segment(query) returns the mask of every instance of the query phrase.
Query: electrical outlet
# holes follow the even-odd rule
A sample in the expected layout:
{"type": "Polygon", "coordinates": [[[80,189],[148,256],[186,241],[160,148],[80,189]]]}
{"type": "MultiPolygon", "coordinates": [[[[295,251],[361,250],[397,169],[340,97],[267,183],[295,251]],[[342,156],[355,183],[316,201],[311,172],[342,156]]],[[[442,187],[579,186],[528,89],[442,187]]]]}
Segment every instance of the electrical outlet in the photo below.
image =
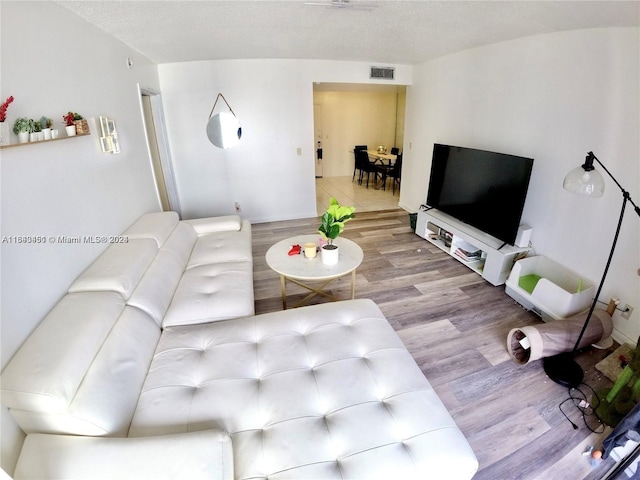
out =
{"type": "Polygon", "coordinates": [[[628,304],[626,304],[621,315],[623,318],[628,319],[629,319],[634,309],[634,307],[628,304]]]}
{"type": "Polygon", "coordinates": [[[235,205],[235,212],[237,213],[241,213],[241,207],[239,203],[240,202],[235,202],[234,207],[235,205]]]}

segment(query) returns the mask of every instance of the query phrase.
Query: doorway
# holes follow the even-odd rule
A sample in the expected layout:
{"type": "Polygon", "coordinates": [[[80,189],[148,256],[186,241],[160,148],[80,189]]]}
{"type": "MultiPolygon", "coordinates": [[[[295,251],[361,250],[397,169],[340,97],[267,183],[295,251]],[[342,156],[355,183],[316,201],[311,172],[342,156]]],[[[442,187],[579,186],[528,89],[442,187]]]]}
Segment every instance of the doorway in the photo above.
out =
{"type": "Polygon", "coordinates": [[[179,201],[172,167],[160,93],[144,88],[139,88],[143,118],[143,122],[157,194],[163,211],[175,211],[181,217],[179,201]]]}
{"type": "Polygon", "coordinates": [[[326,190],[328,189],[360,204],[360,208],[374,209],[378,206],[387,208],[388,203],[399,204],[399,195],[394,197],[394,189],[382,190],[368,189],[363,186],[365,192],[359,193],[359,186],[353,182],[355,157],[353,152],[355,145],[367,145],[369,150],[377,150],[379,146],[384,146],[390,154],[393,148],[397,148],[399,153],[403,152],[406,104],[406,85],[325,83],[317,82],[313,84],[314,139],[317,145],[321,141],[322,161],[318,160],[316,155],[316,197],[319,209],[325,204],[326,190]],[[321,174],[318,169],[318,163],[321,163],[321,174]]]}
{"type": "Polygon", "coordinates": [[[316,151],[315,162],[315,178],[323,178],[323,146],[322,139],[323,141],[322,128],[322,106],[318,104],[314,104],[314,126],[316,151]]]}

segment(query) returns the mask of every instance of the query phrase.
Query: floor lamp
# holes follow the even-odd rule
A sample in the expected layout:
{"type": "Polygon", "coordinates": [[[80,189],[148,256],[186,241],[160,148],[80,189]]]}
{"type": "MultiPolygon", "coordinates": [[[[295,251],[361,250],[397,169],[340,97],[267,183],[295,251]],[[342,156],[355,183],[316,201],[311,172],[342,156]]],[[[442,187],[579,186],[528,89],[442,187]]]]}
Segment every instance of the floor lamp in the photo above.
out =
{"type": "Polygon", "coordinates": [[[604,192],[604,178],[595,170],[594,161],[596,161],[622,191],[623,200],[618,223],[609,255],[602,278],[574,347],[571,351],[544,358],[543,363],[545,372],[553,381],[567,387],[576,387],[582,382],[584,374],[583,370],[574,358],[597,303],[615,250],[627,202],[632,204],[636,213],[640,216],[640,208],[634,203],[629,194],[592,152],[588,152],[584,164],[569,172],[564,180],[563,187],[570,192],[591,197],[601,197],[604,192]]]}

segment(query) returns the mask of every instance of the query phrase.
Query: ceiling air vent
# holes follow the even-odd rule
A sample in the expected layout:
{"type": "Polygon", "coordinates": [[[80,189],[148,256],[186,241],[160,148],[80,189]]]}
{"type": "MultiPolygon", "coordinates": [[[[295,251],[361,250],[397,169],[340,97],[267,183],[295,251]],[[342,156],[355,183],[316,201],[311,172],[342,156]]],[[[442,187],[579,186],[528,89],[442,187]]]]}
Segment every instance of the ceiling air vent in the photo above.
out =
{"type": "Polygon", "coordinates": [[[370,72],[370,79],[381,79],[394,80],[395,67],[371,67],[370,72]]]}

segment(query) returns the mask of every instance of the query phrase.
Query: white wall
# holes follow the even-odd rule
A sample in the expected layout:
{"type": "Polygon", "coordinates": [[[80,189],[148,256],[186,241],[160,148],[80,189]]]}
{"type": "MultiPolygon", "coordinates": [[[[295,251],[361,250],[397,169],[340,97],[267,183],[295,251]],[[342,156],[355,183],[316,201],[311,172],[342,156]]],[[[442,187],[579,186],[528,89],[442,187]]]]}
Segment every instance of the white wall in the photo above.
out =
{"type": "MultiPolygon", "coordinates": [[[[522,222],[533,227],[532,243],[537,253],[549,256],[596,283],[601,280],[622,202],[622,195],[613,182],[606,177],[606,194],[601,200],[575,196],[562,189],[564,174],[582,163],[588,151],[593,151],[629,192],[636,203],[640,201],[640,106],[639,85],[640,34],[637,28],[583,30],[537,36],[493,45],[456,54],[414,67],[413,86],[408,88],[404,164],[400,205],[414,212],[426,198],[433,143],[439,142],[531,157],[535,160],[522,222]]],[[[606,302],[613,295],[637,307],[629,321],[614,314],[615,339],[636,342],[640,333],[640,278],[635,271],[640,265],[640,218],[628,208],[612,265],[600,299],[606,302]]]]}
{"type": "Polygon", "coordinates": [[[323,143],[323,177],[349,176],[353,174],[355,156],[352,152],[355,145],[367,145],[371,149],[375,149],[379,145],[384,145],[390,148],[396,145],[396,114],[399,94],[394,91],[320,91],[314,93],[314,105],[318,105],[321,111],[323,143]]]}
{"type": "MultiPolygon", "coordinates": [[[[177,184],[183,218],[233,213],[235,201],[240,204],[243,216],[255,222],[316,216],[314,172],[315,146],[313,123],[313,82],[374,83],[368,79],[370,63],[303,60],[230,60],[159,65],[159,72],[177,184]],[[210,144],[205,134],[205,126],[218,92],[223,94],[241,123],[243,133],[240,145],[223,151],[210,144]]],[[[410,84],[410,66],[396,66],[396,84],[410,84]]],[[[227,107],[219,100],[216,112],[227,107]]]]}
{"type": "MultiPolygon", "coordinates": [[[[57,128],[64,132],[62,115],[72,109],[88,118],[106,114],[116,120],[122,148],[121,155],[100,154],[94,136],[7,148],[0,151],[2,235],[5,239],[14,236],[41,235],[47,237],[119,234],[142,213],[159,209],[144,137],[136,83],[159,89],[157,67],[109,36],[52,2],[1,2],[0,4],[2,53],[0,102],[12,94],[16,100],[9,107],[7,120],[11,125],[19,115],[37,119],[44,115],[53,119],[57,128]],[[126,66],[126,57],[134,59],[134,69],[128,70],[126,66]]],[[[6,241],[1,244],[2,262],[1,349],[3,366],[42,318],[64,293],[71,282],[107,246],[102,244],[17,244],[6,241]]],[[[20,435],[6,410],[2,409],[2,467],[8,471],[12,471],[20,435]]]]}

